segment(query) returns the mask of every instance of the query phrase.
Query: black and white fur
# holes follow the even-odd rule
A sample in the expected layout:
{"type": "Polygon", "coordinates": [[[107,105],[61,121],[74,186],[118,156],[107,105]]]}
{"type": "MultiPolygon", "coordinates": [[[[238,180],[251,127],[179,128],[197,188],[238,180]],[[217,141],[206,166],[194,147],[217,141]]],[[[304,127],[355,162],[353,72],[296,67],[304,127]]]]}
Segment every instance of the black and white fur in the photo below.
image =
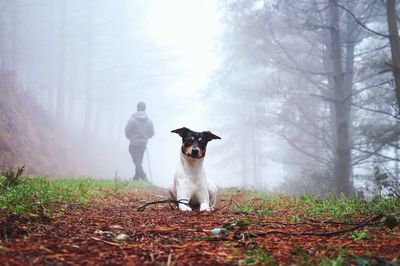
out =
{"type": "Polygon", "coordinates": [[[180,155],[180,162],[174,177],[174,182],[170,192],[173,198],[177,200],[188,200],[190,207],[184,204],[178,204],[179,210],[184,211],[198,210],[203,211],[211,211],[216,203],[217,189],[213,182],[206,177],[203,165],[206,149],[208,142],[214,139],[220,139],[220,137],[215,135],[209,131],[197,132],[191,130],[185,127],[170,131],[173,133],[177,133],[182,139],[182,143],[180,155]]]}

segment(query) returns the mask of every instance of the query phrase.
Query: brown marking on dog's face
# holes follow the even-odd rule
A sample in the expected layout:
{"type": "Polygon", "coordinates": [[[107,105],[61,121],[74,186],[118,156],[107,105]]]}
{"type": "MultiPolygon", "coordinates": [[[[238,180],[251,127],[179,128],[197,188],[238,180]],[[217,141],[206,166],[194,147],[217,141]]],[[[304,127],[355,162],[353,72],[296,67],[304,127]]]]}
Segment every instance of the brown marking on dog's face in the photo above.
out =
{"type": "Polygon", "coordinates": [[[182,144],[182,148],[181,149],[183,154],[190,156],[188,155],[191,154],[192,150],[192,146],[188,146],[184,144],[182,144]]]}
{"type": "Polygon", "coordinates": [[[184,155],[194,158],[204,158],[206,151],[206,147],[209,141],[213,139],[219,139],[221,138],[208,131],[198,132],[193,131],[187,128],[184,127],[182,128],[171,131],[171,132],[179,134],[182,138],[182,145],[181,150],[184,155]]]}

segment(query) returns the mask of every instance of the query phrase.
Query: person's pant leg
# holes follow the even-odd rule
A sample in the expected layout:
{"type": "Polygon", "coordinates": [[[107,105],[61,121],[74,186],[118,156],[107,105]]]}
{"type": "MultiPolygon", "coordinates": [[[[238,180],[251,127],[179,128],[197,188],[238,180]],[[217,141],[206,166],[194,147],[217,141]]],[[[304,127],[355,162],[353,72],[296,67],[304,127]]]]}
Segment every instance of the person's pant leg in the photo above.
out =
{"type": "Polygon", "coordinates": [[[129,145],[129,151],[132,157],[133,161],[135,165],[135,174],[134,179],[146,179],[146,175],[143,169],[142,165],[143,161],[144,153],[146,149],[146,146],[129,145]]]}
{"type": "Polygon", "coordinates": [[[145,173],[142,165],[143,163],[144,154],[146,149],[146,146],[138,146],[136,150],[137,150],[137,173],[140,179],[143,180],[147,180],[146,177],[146,173],[145,173]]]}

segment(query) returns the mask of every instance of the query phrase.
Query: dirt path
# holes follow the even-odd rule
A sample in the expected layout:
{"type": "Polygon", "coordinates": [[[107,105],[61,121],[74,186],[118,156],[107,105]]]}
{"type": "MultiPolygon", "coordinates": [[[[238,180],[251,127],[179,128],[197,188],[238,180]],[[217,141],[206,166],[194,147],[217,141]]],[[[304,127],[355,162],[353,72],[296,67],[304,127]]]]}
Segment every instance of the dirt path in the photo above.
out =
{"type": "Polygon", "coordinates": [[[17,217],[10,217],[2,222],[3,231],[7,229],[11,239],[0,241],[0,265],[7,265],[216,265],[237,265],[238,261],[245,258],[268,261],[267,255],[278,263],[289,264],[294,261],[310,260],[315,263],[321,255],[337,254],[337,250],[346,247],[348,251],[365,257],[391,260],[400,254],[399,228],[392,230],[379,227],[368,227],[371,237],[367,239],[356,241],[349,239],[348,234],[332,236],[289,235],[298,232],[328,232],[348,228],[344,225],[324,224],[313,222],[291,224],[282,222],[288,213],[284,211],[265,218],[250,215],[236,214],[226,208],[221,208],[230,202],[230,196],[222,196],[219,205],[219,210],[210,213],[198,212],[185,213],[170,209],[169,205],[150,206],[143,212],[138,212],[137,207],[141,205],[140,199],[146,198],[154,200],[158,197],[151,193],[146,195],[129,195],[105,200],[101,203],[92,204],[88,206],[67,206],[58,214],[54,214],[50,219],[28,220],[17,217]],[[226,235],[212,235],[209,231],[234,221],[248,221],[248,228],[237,226],[226,235]],[[249,233],[255,234],[260,231],[269,233],[263,236],[249,237],[249,233]],[[289,232],[288,236],[275,231],[289,232]]]}

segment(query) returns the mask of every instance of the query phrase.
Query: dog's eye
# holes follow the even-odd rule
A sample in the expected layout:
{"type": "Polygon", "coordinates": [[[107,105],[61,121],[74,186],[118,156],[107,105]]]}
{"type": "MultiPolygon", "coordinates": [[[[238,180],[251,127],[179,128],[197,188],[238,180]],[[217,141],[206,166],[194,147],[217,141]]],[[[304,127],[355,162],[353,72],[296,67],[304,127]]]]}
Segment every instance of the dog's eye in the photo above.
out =
{"type": "Polygon", "coordinates": [[[190,139],[193,141],[195,138],[192,136],[190,139]]]}
{"type": "Polygon", "coordinates": [[[202,141],[203,139],[201,137],[197,140],[199,141],[202,141]]]}

